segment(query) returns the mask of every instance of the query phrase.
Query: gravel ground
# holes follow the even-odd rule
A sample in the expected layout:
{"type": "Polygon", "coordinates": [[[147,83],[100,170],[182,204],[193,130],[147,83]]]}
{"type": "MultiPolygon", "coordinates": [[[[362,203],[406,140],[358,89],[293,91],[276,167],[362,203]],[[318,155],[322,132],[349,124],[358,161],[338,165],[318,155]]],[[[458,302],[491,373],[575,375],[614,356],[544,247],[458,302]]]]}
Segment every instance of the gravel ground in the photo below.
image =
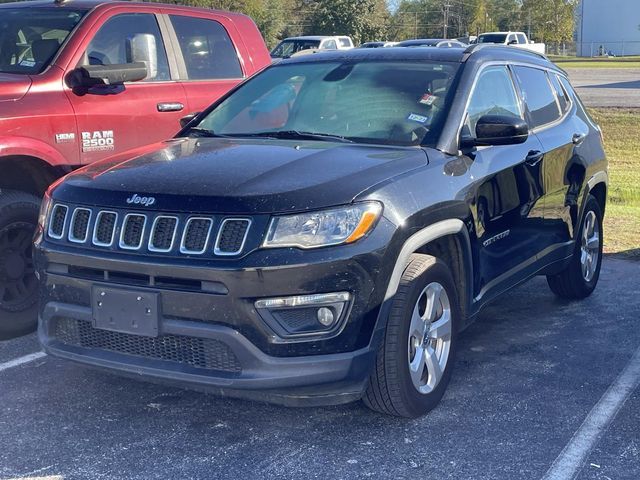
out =
{"type": "MultiPolygon", "coordinates": [[[[476,323],[463,333],[452,381],[440,406],[423,418],[411,421],[374,414],[358,403],[340,407],[295,409],[228,399],[126,379],[48,357],[0,372],[0,479],[44,477],[55,479],[224,479],[228,478],[335,479],[373,478],[390,479],[541,479],[593,408],[640,348],[640,263],[606,258],[598,290],[583,302],[563,302],[552,296],[543,278],[533,279],[485,309],[476,323]]],[[[598,440],[580,468],[577,479],[640,479],[640,445],[638,439],[640,392],[636,387],[613,421],[598,431],[598,440]]],[[[37,351],[34,335],[0,344],[0,362],[37,351]]]]}

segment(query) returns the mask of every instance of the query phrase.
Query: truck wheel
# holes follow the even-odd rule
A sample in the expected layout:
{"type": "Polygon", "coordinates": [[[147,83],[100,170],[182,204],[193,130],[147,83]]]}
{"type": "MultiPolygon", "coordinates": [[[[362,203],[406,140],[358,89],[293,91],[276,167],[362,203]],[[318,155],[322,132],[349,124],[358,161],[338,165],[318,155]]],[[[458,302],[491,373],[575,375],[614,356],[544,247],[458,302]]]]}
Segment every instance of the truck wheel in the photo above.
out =
{"type": "Polygon", "coordinates": [[[460,316],[456,292],[450,271],[444,263],[432,256],[413,254],[403,275],[392,305],[383,343],[378,353],[376,364],[363,399],[364,403],[373,410],[392,415],[413,418],[423,415],[435,407],[440,400],[449,382],[456,348],[456,332],[460,316]]]}
{"type": "Polygon", "coordinates": [[[0,190],[0,340],[11,338],[34,331],[37,325],[37,302],[38,288],[32,256],[32,242],[37,223],[40,204],[40,199],[35,196],[23,192],[0,190]]]}
{"type": "Polygon", "coordinates": [[[602,237],[602,210],[597,200],[590,194],[587,200],[580,230],[577,238],[574,253],[568,266],[559,274],[547,276],[547,281],[551,291],[562,298],[573,299],[583,299],[590,295],[596,287],[601,269],[603,244],[602,237]]]}

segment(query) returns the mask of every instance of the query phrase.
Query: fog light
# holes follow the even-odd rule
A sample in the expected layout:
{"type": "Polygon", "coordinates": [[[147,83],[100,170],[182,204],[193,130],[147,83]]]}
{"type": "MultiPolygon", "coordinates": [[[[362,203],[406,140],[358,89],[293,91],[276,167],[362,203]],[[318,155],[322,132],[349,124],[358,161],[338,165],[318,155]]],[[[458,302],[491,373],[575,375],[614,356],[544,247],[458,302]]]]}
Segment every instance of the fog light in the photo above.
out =
{"type": "Polygon", "coordinates": [[[254,305],[259,315],[272,330],[284,341],[289,338],[296,337],[303,337],[310,340],[314,338],[330,336],[339,332],[344,324],[348,315],[352,296],[347,292],[338,292],[334,293],[314,294],[286,297],[261,299],[256,301],[254,305]]]}
{"type": "Polygon", "coordinates": [[[319,322],[323,325],[328,327],[333,324],[334,320],[334,315],[333,311],[329,308],[325,307],[321,307],[317,312],[317,318],[319,322]]]}

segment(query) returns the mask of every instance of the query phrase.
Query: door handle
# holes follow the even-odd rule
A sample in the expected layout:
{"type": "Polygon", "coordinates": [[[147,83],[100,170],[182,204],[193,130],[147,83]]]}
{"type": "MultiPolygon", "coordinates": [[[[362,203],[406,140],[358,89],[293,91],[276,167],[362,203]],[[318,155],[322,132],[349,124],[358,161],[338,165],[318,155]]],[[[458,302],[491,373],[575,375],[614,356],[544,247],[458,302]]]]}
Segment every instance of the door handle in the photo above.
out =
{"type": "Polygon", "coordinates": [[[184,109],[184,105],[182,103],[178,102],[166,102],[164,103],[159,103],[157,104],[157,108],[158,112],[174,112],[181,111],[184,109]]]}
{"type": "Polygon", "coordinates": [[[572,143],[575,145],[580,145],[585,140],[586,136],[586,134],[581,133],[577,133],[573,135],[572,139],[572,143]]]}
{"type": "Polygon", "coordinates": [[[525,163],[530,166],[534,166],[538,164],[543,158],[544,157],[544,153],[540,151],[536,150],[531,150],[533,151],[530,151],[525,159],[525,163]]]}

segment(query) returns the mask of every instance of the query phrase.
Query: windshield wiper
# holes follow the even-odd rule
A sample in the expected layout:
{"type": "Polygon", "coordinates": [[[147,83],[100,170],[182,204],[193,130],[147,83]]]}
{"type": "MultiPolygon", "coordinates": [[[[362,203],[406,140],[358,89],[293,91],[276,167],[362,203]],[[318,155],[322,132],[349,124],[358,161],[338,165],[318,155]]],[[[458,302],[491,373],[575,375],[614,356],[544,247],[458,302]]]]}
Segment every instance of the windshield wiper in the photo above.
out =
{"type": "Polygon", "coordinates": [[[286,130],[282,131],[267,131],[263,132],[230,134],[225,136],[236,137],[261,137],[281,139],[319,140],[324,141],[338,141],[344,143],[355,143],[351,140],[343,136],[314,132],[303,132],[295,130],[286,130]]]}
{"type": "Polygon", "coordinates": [[[211,130],[206,129],[197,127],[192,127],[188,129],[187,133],[189,136],[206,137],[221,137],[221,135],[217,135],[211,130]]]}

